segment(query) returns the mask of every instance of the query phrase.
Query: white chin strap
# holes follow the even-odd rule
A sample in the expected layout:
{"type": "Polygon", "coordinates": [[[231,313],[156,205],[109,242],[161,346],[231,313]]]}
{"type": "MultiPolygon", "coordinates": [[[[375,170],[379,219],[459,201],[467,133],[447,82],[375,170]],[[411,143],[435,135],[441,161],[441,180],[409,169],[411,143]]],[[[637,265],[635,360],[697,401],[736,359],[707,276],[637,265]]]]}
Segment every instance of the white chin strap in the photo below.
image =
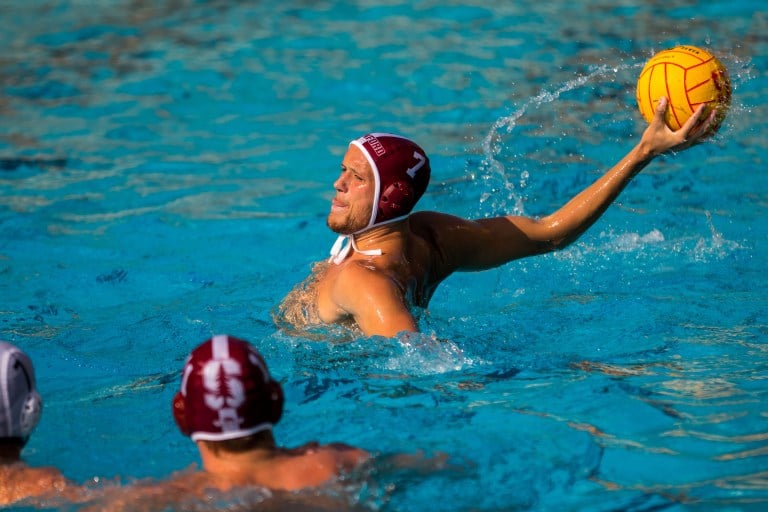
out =
{"type": "Polygon", "coordinates": [[[382,254],[381,249],[367,250],[361,250],[355,245],[354,235],[340,235],[333,245],[330,251],[331,256],[329,260],[338,265],[343,261],[352,249],[361,254],[371,256],[378,256],[382,254]],[[345,241],[350,242],[345,244],[345,241]]]}
{"type": "MultiPolygon", "coordinates": [[[[381,249],[361,250],[355,245],[355,235],[371,229],[370,227],[348,235],[339,235],[331,248],[329,261],[338,265],[345,259],[352,249],[363,255],[370,256],[380,256],[382,253],[381,249]]],[[[392,223],[406,219],[409,215],[404,215],[377,224],[373,227],[392,223]]]]}

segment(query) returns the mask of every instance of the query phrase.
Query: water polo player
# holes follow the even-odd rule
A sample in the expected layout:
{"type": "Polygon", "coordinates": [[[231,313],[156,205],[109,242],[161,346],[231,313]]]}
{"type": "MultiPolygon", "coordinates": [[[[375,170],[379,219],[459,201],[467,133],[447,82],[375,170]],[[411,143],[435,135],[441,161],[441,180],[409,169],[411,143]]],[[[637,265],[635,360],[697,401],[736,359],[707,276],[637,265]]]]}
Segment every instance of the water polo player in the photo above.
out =
{"type": "Polygon", "coordinates": [[[37,391],[34,368],[30,357],[16,346],[4,341],[0,341],[0,506],[14,503],[23,499],[32,504],[32,499],[44,497],[51,499],[56,498],[73,499],[77,491],[56,467],[31,467],[23,462],[21,456],[23,449],[40,420],[42,409],[42,400],[37,391]]]}
{"type": "Polygon", "coordinates": [[[516,259],[562,249],[574,241],[598,219],[636,174],[660,154],[686,149],[699,142],[712,123],[712,116],[700,123],[702,107],[677,131],[670,130],[663,121],[668,102],[659,101],[655,117],[643,133],[640,141],[617,163],[593,183],[552,214],[538,219],[512,215],[472,220],[432,211],[410,212],[426,189],[431,172],[429,160],[423,149],[407,138],[393,134],[371,133],[351,142],[341,164],[341,174],[334,183],[335,193],[327,219],[328,227],[339,235],[328,260],[315,265],[309,277],[290,292],[276,310],[275,320],[280,326],[300,329],[315,325],[340,323],[359,330],[365,336],[380,335],[390,337],[402,332],[415,332],[419,330],[413,307],[426,308],[437,286],[454,272],[491,269],[516,259]]]}

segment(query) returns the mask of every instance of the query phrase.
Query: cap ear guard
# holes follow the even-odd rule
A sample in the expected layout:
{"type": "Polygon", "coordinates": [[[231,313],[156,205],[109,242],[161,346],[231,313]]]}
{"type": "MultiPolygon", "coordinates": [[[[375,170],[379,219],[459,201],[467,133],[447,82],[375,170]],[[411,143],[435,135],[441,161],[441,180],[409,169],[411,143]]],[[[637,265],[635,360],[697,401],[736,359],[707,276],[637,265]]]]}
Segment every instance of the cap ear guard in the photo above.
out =
{"type": "Polygon", "coordinates": [[[177,392],[174,397],[172,403],[172,411],[175,422],[182,434],[188,437],[192,434],[187,421],[184,398],[181,392],[177,392]]]}
{"type": "Polygon", "coordinates": [[[270,400],[270,407],[271,407],[268,421],[273,425],[278,423],[282,416],[284,405],[284,393],[281,385],[276,380],[271,380],[269,384],[270,400]]]}
{"type": "Polygon", "coordinates": [[[25,444],[36,427],[40,419],[42,411],[42,400],[39,394],[34,390],[30,391],[21,409],[20,413],[19,424],[23,441],[25,444]]]}
{"type": "Polygon", "coordinates": [[[378,207],[377,219],[392,218],[399,217],[405,212],[409,212],[415,204],[414,187],[406,181],[397,181],[390,184],[381,194],[378,207]]]}

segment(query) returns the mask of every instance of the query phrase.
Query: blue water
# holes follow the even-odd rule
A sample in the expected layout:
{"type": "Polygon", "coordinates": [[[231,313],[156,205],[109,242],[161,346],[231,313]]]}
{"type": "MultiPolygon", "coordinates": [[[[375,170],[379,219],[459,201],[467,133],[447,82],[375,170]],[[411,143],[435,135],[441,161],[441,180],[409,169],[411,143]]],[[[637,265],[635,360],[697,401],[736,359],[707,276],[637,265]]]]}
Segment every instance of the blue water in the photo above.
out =
{"type": "Polygon", "coordinates": [[[351,502],[372,510],[759,511],[768,508],[768,386],[766,294],[768,179],[765,156],[768,145],[768,14],[762,1],[580,2],[407,2],[403,1],[241,2],[101,2],[4,0],[0,13],[0,336],[24,348],[34,359],[45,404],[43,419],[23,455],[28,464],[57,466],[73,480],[86,483],[160,478],[198,461],[194,445],[176,431],[169,410],[183,360],[190,349],[214,333],[231,333],[255,342],[286,389],[287,410],[275,433],[280,444],[344,441],[378,453],[445,453],[451,469],[421,472],[377,469],[349,489],[351,502]],[[621,157],[636,141],[644,125],[635,105],[633,84],[651,53],[682,42],[711,48],[729,69],[735,90],[729,116],[715,139],[679,155],[660,158],[639,175],[598,223],[566,251],[511,263],[493,271],[454,275],[439,288],[420,323],[425,336],[415,341],[352,338],[331,329],[322,340],[291,337],[277,330],[269,312],[327,251],[335,237],[324,226],[334,179],[348,140],[368,131],[395,131],[414,137],[431,155],[434,179],[419,207],[476,218],[511,212],[542,216],[557,208],[621,157]]]}

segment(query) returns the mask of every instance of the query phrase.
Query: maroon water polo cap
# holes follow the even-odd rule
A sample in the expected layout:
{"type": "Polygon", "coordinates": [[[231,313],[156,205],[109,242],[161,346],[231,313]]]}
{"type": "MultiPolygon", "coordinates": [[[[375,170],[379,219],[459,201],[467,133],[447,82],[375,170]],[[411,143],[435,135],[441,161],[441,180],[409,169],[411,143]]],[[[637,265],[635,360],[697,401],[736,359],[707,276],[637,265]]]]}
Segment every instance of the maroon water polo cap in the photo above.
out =
{"type": "Polygon", "coordinates": [[[173,414],[177,424],[184,435],[190,436],[194,440],[219,441],[243,437],[272,428],[279,420],[282,414],[284,399],[281,386],[271,378],[264,360],[255,348],[247,342],[232,336],[218,335],[204,342],[192,351],[185,364],[180,388],[173,400],[173,414]]]}
{"type": "Polygon", "coordinates": [[[423,149],[413,141],[405,137],[388,133],[369,133],[349,143],[361,149],[373,170],[375,181],[374,205],[370,220],[366,229],[378,224],[400,218],[409,214],[428,186],[431,171],[429,159],[423,149]]]}

